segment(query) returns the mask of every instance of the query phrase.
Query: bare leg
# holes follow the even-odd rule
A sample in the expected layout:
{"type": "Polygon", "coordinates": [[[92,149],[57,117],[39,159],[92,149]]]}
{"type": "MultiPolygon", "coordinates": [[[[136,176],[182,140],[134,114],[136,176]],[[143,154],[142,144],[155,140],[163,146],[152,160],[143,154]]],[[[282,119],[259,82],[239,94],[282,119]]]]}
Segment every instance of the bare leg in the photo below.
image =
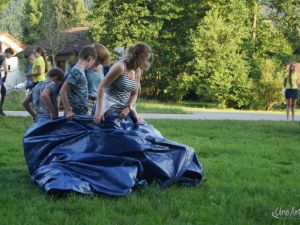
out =
{"type": "Polygon", "coordinates": [[[295,113],[295,111],[297,99],[292,99],[291,107],[292,115],[292,121],[294,121],[295,113]]]}
{"type": "Polygon", "coordinates": [[[287,120],[289,120],[290,108],[291,103],[291,99],[286,99],[286,106],[287,120]]]}

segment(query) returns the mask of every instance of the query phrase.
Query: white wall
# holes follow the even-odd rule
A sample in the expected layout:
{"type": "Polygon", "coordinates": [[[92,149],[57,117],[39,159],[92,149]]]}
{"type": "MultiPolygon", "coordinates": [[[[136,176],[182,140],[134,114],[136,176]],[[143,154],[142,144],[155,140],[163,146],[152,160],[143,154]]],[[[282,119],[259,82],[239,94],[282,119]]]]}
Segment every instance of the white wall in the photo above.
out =
{"type": "MultiPolygon", "coordinates": [[[[14,87],[15,85],[26,81],[26,79],[24,75],[24,71],[22,71],[21,66],[20,68],[18,57],[12,57],[9,59],[7,59],[7,64],[9,69],[7,79],[5,84],[8,90],[14,87]]],[[[3,76],[3,71],[1,73],[3,76]]]]}

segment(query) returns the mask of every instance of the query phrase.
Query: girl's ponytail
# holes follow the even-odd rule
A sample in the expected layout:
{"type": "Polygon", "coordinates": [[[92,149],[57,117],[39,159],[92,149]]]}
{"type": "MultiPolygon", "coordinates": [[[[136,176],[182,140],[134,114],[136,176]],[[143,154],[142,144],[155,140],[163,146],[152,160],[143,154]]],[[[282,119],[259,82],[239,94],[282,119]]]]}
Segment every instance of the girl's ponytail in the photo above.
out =
{"type": "Polygon", "coordinates": [[[38,47],[34,50],[37,52],[43,57],[45,65],[45,72],[46,74],[49,70],[49,66],[46,54],[45,53],[44,49],[40,48],[42,47],[38,47]]]}

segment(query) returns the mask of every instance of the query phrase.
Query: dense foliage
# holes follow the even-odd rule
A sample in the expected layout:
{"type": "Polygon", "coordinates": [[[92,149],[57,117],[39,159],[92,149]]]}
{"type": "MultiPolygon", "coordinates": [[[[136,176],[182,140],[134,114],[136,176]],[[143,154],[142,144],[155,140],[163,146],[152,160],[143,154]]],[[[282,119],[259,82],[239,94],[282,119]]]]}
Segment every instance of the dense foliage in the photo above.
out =
{"type": "Polygon", "coordinates": [[[91,25],[91,38],[108,46],[112,49],[117,46],[125,47],[138,41],[148,42],[153,48],[155,56],[154,66],[144,75],[143,86],[143,93],[144,97],[171,99],[197,98],[203,101],[211,101],[216,102],[222,107],[247,108],[251,107],[260,108],[269,108],[282,101],[283,97],[280,90],[282,86],[281,79],[287,64],[295,59],[295,52],[299,51],[300,23],[299,4],[297,0],[248,1],[244,0],[190,1],[177,0],[167,1],[153,1],[138,0],[133,2],[128,0],[94,0],[94,5],[88,19],[91,25]],[[274,96],[267,101],[265,96],[270,94],[274,96]],[[270,86],[262,90],[262,85],[270,86]],[[272,71],[268,69],[273,64],[272,71]]]}
{"type": "Polygon", "coordinates": [[[300,3],[296,0],[214,0],[203,1],[167,0],[73,0],[69,1],[63,0],[11,0],[10,4],[5,7],[0,14],[0,28],[11,33],[17,37],[30,44],[47,37],[71,26],[87,25],[91,27],[90,36],[94,41],[103,43],[112,51],[116,59],[121,55],[113,50],[117,47],[126,47],[139,41],[147,42],[153,47],[154,61],[152,68],[144,74],[142,84],[144,97],[169,100],[196,99],[203,101],[216,103],[221,107],[248,108],[265,108],[269,109],[283,101],[283,96],[280,90],[282,86],[282,78],[288,63],[299,60],[300,50],[300,3]]]}

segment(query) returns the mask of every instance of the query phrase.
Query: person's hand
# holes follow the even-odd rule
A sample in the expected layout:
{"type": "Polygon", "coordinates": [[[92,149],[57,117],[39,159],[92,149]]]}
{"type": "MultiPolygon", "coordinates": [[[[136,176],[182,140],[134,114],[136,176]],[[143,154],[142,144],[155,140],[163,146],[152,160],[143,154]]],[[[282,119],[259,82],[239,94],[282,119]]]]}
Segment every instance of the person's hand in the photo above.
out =
{"type": "Polygon", "coordinates": [[[32,116],[33,121],[35,122],[36,120],[36,114],[35,112],[32,116]]]}
{"type": "Polygon", "coordinates": [[[126,118],[128,115],[130,111],[129,107],[124,108],[121,112],[120,111],[119,117],[122,119],[126,118]]]}
{"type": "Polygon", "coordinates": [[[105,121],[104,113],[103,115],[101,111],[97,111],[94,116],[93,119],[94,123],[97,124],[102,123],[100,122],[105,121]]]}
{"type": "Polygon", "coordinates": [[[145,122],[144,120],[137,112],[133,111],[133,116],[135,120],[135,122],[137,125],[142,124],[146,123],[145,122]]]}
{"type": "Polygon", "coordinates": [[[58,113],[56,111],[55,113],[51,113],[50,116],[51,116],[51,120],[54,120],[58,118],[58,113]]]}
{"type": "Polygon", "coordinates": [[[66,112],[66,116],[67,120],[72,120],[73,118],[73,112],[74,111],[70,110],[66,112]]]}

